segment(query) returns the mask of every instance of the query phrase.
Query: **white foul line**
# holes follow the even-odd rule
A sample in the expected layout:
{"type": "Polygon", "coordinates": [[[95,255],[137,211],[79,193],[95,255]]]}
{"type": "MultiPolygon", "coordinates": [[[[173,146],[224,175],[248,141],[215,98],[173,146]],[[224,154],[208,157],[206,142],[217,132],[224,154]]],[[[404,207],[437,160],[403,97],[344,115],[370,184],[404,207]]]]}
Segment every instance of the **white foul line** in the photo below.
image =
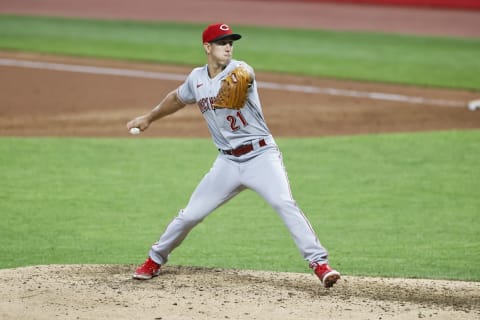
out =
{"type": "Polygon", "coordinates": [[[377,92],[359,91],[330,88],[325,88],[309,86],[290,85],[262,82],[264,83],[259,83],[259,87],[275,90],[289,91],[311,93],[324,94],[328,95],[349,97],[366,98],[376,100],[380,100],[401,102],[413,104],[424,104],[440,106],[455,107],[466,107],[466,102],[447,100],[431,99],[420,97],[402,95],[377,92]]]}
{"type": "Polygon", "coordinates": [[[30,61],[22,60],[4,59],[0,59],[0,66],[20,67],[27,68],[42,69],[67,72],[72,72],[93,74],[123,76],[129,77],[146,78],[168,80],[179,80],[181,81],[185,80],[185,76],[177,75],[179,74],[150,72],[145,71],[113,68],[77,65],[30,61]]]}
{"type": "MultiPolygon", "coordinates": [[[[361,91],[298,85],[291,85],[269,82],[258,82],[258,87],[266,89],[284,91],[318,94],[322,94],[338,96],[364,98],[376,100],[393,101],[414,104],[425,104],[438,106],[455,107],[465,107],[467,102],[458,101],[435,99],[395,94],[376,92],[361,91]]],[[[182,75],[171,73],[151,72],[138,70],[76,65],[55,63],[8,59],[0,59],[0,66],[19,67],[26,68],[43,69],[67,72],[87,73],[91,74],[110,75],[131,77],[179,81],[184,81],[186,77],[182,75]]]]}

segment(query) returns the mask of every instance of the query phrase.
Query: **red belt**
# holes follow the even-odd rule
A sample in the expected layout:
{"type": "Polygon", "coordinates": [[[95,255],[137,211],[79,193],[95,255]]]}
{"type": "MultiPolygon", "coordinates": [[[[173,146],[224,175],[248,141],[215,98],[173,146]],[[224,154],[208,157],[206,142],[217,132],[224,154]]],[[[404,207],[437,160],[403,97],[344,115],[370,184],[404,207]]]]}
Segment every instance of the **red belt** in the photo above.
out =
{"type": "MultiPolygon", "coordinates": [[[[221,150],[222,153],[235,156],[235,157],[239,157],[254,150],[254,147],[252,143],[247,144],[243,145],[242,145],[235,149],[225,150],[221,150]]],[[[264,139],[262,139],[258,141],[260,147],[266,146],[267,144],[264,139]]]]}

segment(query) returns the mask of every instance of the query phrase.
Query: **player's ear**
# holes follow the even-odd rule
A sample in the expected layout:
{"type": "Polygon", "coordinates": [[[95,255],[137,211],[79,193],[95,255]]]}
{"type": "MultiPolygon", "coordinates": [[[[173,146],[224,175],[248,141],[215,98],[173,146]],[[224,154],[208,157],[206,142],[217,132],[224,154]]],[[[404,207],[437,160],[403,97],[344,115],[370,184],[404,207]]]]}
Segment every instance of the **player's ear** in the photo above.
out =
{"type": "Polygon", "coordinates": [[[211,50],[211,45],[212,47],[211,43],[206,42],[204,43],[203,44],[205,53],[208,54],[211,50]]]}

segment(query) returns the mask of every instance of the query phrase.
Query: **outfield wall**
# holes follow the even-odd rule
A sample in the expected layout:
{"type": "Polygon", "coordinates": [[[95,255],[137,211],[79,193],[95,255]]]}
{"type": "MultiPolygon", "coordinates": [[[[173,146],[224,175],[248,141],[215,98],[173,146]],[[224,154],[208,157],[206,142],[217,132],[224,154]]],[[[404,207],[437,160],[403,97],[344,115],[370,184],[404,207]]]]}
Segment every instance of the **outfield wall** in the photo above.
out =
{"type": "Polygon", "coordinates": [[[306,2],[315,2],[338,3],[368,4],[377,5],[387,5],[406,6],[427,7],[450,8],[454,9],[471,10],[480,10],[480,0],[300,0],[306,2]]]}

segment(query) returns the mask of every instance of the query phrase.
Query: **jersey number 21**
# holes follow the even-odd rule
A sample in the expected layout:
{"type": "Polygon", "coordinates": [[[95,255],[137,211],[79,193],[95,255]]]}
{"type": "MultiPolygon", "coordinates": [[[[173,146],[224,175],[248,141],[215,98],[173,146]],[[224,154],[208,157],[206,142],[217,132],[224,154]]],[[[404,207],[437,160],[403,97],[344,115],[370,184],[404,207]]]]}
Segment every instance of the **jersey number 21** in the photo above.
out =
{"type": "Polygon", "coordinates": [[[247,121],[245,119],[240,111],[239,111],[234,115],[236,116],[232,115],[227,116],[227,120],[230,124],[232,131],[237,131],[241,127],[239,121],[244,126],[248,125],[247,121]]]}

